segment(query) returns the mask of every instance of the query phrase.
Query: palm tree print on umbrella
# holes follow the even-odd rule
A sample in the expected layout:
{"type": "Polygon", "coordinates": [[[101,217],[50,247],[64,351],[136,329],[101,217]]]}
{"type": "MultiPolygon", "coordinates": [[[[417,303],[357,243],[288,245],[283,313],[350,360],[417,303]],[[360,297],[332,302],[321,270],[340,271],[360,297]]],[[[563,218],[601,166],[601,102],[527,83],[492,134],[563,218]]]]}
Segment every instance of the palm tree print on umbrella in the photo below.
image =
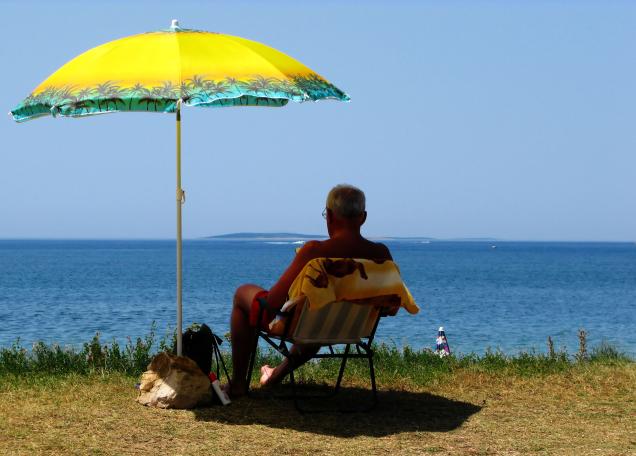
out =
{"type": "Polygon", "coordinates": [[[192,104],[197,104],[206,101],[202,98],[204,92],[203,90],[207,81],[203,77],[198,75],[195,75],[191,78],[183,81],[180,86],[180,90],[181,98],[184,102],[192,104]]]}
{"type": "Polygon", "coordinates": [[[128,100],[128,110],[132,110],[132,104],[135,100],[138,104],[141,96],[145,94],[145,88],[141,83],[137,83],[132,87],[128,88],[127,96],[126,97],[128,100]]]}
{"type": "Polygon", "coordinates": [[[226,82],[222,81],[215,82],[211,80],[205,82],[204,88],[207,95],[209,99],[216,100],[224,97],[220,96],[227,93],[229,87],[226,82]]]}
{"type": "Polygon", "coordinates": [[[299,101],[326,98],[346,99],[346,95],[330,83],[314,74],[306,75],[294,75],[286,79],[280,79],[258,75],[244,79],[229,77],[216,80],[208,79],[201,75],[194,75],[177,85],[170,81],[163,81],[157,85],[147,86],[139,82],[124,86],[118,81],[106,81],[90,87],[47,87],[35,94],[30,94],[12,113],[17,121],[48,114],[76,117],[106,112],[125,111],[174,112],[177,100],[181,99],[187,105],[220,106],[283,106],[289,100],[299,101]]]}
{"type": "Polygon", "coordinates": [[[269,93],[275,92],[277,87],[275,84],[276,79],[272,78],[267,78],[260,76],[256,76],[255,78],[248,81],[244,84],[245,90],[253,95],[258,96],[265,96],[269,93]]]}
{"type": "MultiPolygon", "coordinates": [[[[150,105],[154,100],[154,95],[153,90],[143,86],[139,89],[139,97],[136,101],[140,108],[145,102],[146,106],[146,111],[150,111],[150,105]]],[[[137,87],[138,83],[134,86],[137,87]]],[[[137,110],[142,110],[140,109],[134,109],[137,110]]]]}
{"type": "Polygon", "coordinates": [[[95,91],[98,97],[95,99],[99,112],[103,111],[102,110],[102,103],[106,104],[105,105],[105,110],[109,112],[109,107],[110,103],[114,103],[114,110],[117,110],[117,102],[124,104],[123,100],[119,97],[122,93],[120,86],[114,85],[113,81],[106,81],[103,83],[99,84],[95,87],[95,91]]]}
{"type": "Polygon", "coordinates": [[[93,90],[85,88],[79,91],[72,102],[69,104],[69,108],[72,112],[89,113],[93,95],[93,90]]]}

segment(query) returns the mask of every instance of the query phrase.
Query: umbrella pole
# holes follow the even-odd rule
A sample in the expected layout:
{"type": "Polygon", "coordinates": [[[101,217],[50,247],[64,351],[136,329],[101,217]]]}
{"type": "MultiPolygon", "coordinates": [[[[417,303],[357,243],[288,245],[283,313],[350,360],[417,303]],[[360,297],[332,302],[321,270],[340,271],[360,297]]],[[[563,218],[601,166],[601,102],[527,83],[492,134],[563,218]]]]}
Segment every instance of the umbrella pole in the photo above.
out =
{"type": "Polygon", "coordinates": [[[177,355],[182,356],[182,212],[182,205],[184,201],[184,193],[181,187],[181,100],[178,100],[176,110],[176,163],[177,183],[176,198],[177,220],[177,287],[177,355]]]}

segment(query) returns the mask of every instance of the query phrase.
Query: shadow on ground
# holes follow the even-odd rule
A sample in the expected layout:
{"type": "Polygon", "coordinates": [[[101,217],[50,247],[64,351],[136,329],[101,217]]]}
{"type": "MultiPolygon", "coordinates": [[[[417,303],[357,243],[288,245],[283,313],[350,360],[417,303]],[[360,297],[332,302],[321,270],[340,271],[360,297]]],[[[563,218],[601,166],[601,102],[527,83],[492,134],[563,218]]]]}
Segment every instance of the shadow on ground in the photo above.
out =
{"type": "MultiPolygon", "coordinates": [[[[472,415],[480,411],[481,407],[474,404],[449,399],[428,393],[391,390],[378,391],[379,402],[376,408],[369,412],[353,413],[338,413],[338,408],[355,408],[368,404],[371,397],[370,389],[356,388],[343,388],[337,397],[317,401],[309,400],[302,403],[309,408],[316,408],[316,403],[322,409],[331,410],[327,413],[309,414],[300,414],[294,407],[293,400],[276,398],[273,392],[256,390],[250,397],[237,400],[227,407],[215,406],[193,410],[197,420],[240,425],[258,424],[275,428],[282,428],[341,437],[368,436],[384,436],[404,432],[422,431],[433,432],[446,432],[458,428],[472,415]]],[[[303,393],[326,394],[330,390],[322,387],[304,387],[303,393]]],[[[277,390],[276,394],[289,394],[290,390],[284,387],[277,390]]]]}

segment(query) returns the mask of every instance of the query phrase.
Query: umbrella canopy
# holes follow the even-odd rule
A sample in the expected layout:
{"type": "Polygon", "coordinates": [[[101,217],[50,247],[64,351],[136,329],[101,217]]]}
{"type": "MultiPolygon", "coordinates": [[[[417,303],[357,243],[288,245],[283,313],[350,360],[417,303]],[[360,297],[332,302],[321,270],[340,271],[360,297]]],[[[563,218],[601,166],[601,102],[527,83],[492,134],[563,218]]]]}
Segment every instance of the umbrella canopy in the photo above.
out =
{"type": "Polygon", "coordinates": [[[182,237],[181,212],[185,194],[181,186],[181,105],[209,107],[244,106],[260,106],[281,107],[292,101],[299,102],[324,99],[350,100],[346,94],[301,63],[272,48],[254,41],[224,34],[179,28],[178,21],[173,20],[169,29],[135,35],[110,42],[92,49],[71,60],[46,79],[10,113],[16,121],[21,122],[47,115],[77,117],[120,111],[132,111],[176,113],[177,158],[176,162],[177,188],[177,354],[182,355],[182,237]]]}
{"type": "Polygon", "coordinates": [[[11,111],[14,121],[24,121],[46,115],[75,117],[117,111],[176,112],[178,99],[188,106],[218,107],[229,106],[284,106],[290,100],[297,102],[325,99],[350,100],[347,95],[303,64],[279,51],[260,43],[235,36],[180,28],[176,20],[170,29],[134,35],[100,45],[72,59],[45,80],[21,103],[11,111]]]}

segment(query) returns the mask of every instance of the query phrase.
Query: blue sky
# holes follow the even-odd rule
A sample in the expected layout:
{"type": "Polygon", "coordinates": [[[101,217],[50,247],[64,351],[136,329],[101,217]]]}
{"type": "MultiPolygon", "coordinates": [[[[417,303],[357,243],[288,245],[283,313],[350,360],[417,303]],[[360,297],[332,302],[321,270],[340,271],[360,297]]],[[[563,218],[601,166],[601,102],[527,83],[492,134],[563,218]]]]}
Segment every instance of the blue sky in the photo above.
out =
{"type": "MultiPolygon", "coordinates": [[[[8,112],[50,73],[81,52],[114,38],[166,27],[177,17],[183,26],[232,34],[266,43],[302,61],[351,95],[353,101],[291,104],[281,109],[186,109],[183,115],[183,186],[188,194],[184,212],[184,236],[189,238],[236,231],[289,231],[324,233],[322,213],[326,193],[332,185],[349,181],[367,192],[369,218],[364,232],[370,236],[493,237],[526,240],[636,240],[636,127],[636,58],[636,3],[607,1],[475,1],[465,2],[190,2],[0,2],[5,39],[0,43],[4,71],[0,72],[0,104],[8,112]]],[[[0,238],[170,238],[174,236],[174,116],[162,114],[124,113],[83,119],[42,119],[17,125],[7,117],[0,122],[0,182],[4,191],[0,203],[0,238]]]]}

